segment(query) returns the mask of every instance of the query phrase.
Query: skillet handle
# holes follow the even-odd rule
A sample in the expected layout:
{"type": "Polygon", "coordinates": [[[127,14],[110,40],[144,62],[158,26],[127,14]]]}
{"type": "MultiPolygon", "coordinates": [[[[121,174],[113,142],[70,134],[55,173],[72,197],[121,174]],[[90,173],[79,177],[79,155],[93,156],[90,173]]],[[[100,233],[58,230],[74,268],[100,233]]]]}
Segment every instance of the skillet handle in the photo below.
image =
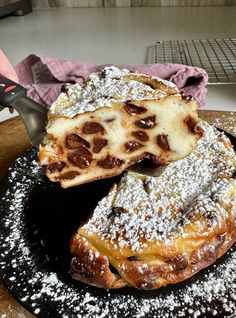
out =
{"type": "Polygon", "coordinates": [[[0,105],[7,107],[11,106],[12,104],[20,98],[28,96],[25,88],[17,83],[5,77],[0,74],[0,105]]]}

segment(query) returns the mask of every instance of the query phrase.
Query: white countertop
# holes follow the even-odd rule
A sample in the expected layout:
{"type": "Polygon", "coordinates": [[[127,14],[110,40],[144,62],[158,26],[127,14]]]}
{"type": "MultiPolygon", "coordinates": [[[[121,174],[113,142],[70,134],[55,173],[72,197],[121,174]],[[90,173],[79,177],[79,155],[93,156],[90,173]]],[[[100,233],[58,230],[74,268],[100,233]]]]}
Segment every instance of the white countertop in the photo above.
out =
{"type": "MultiPolygon", "coordinates": [[[[153,45],[158,40],[225,38],[236,37],[236,7],[156,7],[150,8],[83,8],[36,10],[31,14],[20,17],[8,17],[0,19],[0,45],[12,62],[16,64],[31,53],[44,55],[67,59],[72,59],[95,63],[110,63],[141,64],[154,62],[153,45]]],[[[236,111],[236,85],[212,85],[208,87],[207,103],[203,108],[208,109],[236,111]]],[[[4,110],[0,114],[0,121],[9,118],[8,111],[4,110]]]]}

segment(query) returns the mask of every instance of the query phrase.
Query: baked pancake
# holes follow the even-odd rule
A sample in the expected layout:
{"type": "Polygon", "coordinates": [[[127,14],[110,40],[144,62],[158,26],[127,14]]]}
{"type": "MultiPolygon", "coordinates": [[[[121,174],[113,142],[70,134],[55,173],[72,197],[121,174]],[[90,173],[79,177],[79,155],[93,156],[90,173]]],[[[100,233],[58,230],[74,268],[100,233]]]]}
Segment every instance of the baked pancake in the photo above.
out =
{"type": "Polygon", "coordinates": [[[199,124],[196,111],[198,107],[197,102],[191,98],[182,95],[174,84],[155,77],[151,77],[143,74],[130,73],[127,69],[120,70],[114,67],[107,67],[102,72],[92,74],[82,87],[78,85],[68,85],[52,106],[49,112],[49,121],[47,127],[47,133],[40,147],[39,156],[39,162],[45,169],[47,175],[51,181],[58,181],[65,188],[89,182],[97,179],[106,178],[120,174],[125,168],[144,158],[149,158],[156,164],[174,161],[185,157],[195,148],[197,141],[203,134],[203,130],[199,124]]]}
{"type": "Polygon", "coordinates": [[[78,229],[77,233],[72,237],[70,246],[72,255],[71,268],[71,274],[73,278],[88,284],[107,289],[128,286],[149,290],[158,288],[164,285],[176,283],[184,280],[216,261],[216,259],[226,252],[236,239],[236,181],[233,177],[236,167],[236,156],[229,140],[223,135],[204,122],[205,135],[198,142],[197,148],[185,158],[170,164],[160,176],[155,178],[134,173],[126,173],[118,185],[114,185],[107,196],[100,201],[88,221],[78,229]]]}

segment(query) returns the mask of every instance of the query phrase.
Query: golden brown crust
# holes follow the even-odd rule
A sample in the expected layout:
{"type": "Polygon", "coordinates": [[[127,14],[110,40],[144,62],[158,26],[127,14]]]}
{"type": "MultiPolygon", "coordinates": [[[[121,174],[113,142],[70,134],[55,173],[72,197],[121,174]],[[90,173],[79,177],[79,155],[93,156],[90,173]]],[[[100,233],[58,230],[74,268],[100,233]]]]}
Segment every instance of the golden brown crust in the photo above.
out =
{"type": "Polygon", "coordinates": [[[236,241],[236,230],[235,225],[230,232],[215,236],[199,249],[193,252],[190,257],[179,255],[172,257],[167,260],[166,265],[150,265],[146,262],[138,260],[138,257],[129,258],[121,263],[119,270],[121,276],[115,275],[110,271],[108,257],[100,253],[98,258],[93,245],[87,241],[86,247],[80,242],[84,239],[78,234],[74,235],[71,244],[71,252],[73,256],[71,264],[71,269],[72,277],[80,281],[100,288],[111,289],[119,288],[127,286],[133,286],[139,289],[150,290],[159,288],[168,284],[174,284],[186,280],[201,270],[211,265],[229,249],[236,241]],[[91,262],[91,254],[93,259],[91,262]]]}
{"type": "Polygon", "coordinates": [[[142,289],[148,290],[155,289],[159,288],[168,284],[174,284],[180,282],[189,278],[194,275],[202,269],[207,267],[215,262],[220,256],[226,252],[231,245],[236,241],[235,233],[233,238],[230,234],[230,241],[227,234],[227,242],[224,243],[224,236],[214,237],[211,241],[204,245],[198,250],[192,253],[198,255],[196,260],[192,259],[179,255],[174,258],[173,257],[169,259],[169,264],[166,266],[156,266],[154,265],[145,267],[142,270],[142,275],[140,275],[140,267],[136,265],[128,267],[127,272],[125,272],[125,277],[128,278],[130,283],[137,288],[142,289]],[[219,254],[221,250],[222,254],[219,254]]]}
{"type": "Polygon", "coordinates": [[[127,285],[127,283],[117,275],[112,273],[109,267],[109,261],[107,256],[98,251],[95,247],[84,238],[78,234],[75,234],[72,238],[70,244],[70,249],[73,256],[71,263],[71,274],[73,278],[87,284],[102,288],[108,289],[113,288],[119,288],[123,287],[127,285]]]}

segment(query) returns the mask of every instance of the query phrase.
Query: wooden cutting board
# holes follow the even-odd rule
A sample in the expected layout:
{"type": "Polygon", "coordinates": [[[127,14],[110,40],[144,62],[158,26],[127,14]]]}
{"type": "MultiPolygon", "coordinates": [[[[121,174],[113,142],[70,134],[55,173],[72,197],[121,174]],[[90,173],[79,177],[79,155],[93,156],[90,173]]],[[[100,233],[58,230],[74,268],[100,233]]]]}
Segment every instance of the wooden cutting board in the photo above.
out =
{"type": "MultiPolygon", "coordinates": [[[[26,130],[22,121],[19,117],[13,119],[5,121],[0,124],[0,180],[4,175],[8,168],[17,157],[21,155],[24,151],[30,147],[30,142],[26,130]]],[[[0,281],[0,318],[31,318],[36,317],[29,313],[20,305],[17,302],[7,291],[0,281]]],[[[230,133],[236,137],[236,112],[212,111],[203,110],[198,112],[201,118],[212,124],[216,124],[220,128],[230,133]]]]}

